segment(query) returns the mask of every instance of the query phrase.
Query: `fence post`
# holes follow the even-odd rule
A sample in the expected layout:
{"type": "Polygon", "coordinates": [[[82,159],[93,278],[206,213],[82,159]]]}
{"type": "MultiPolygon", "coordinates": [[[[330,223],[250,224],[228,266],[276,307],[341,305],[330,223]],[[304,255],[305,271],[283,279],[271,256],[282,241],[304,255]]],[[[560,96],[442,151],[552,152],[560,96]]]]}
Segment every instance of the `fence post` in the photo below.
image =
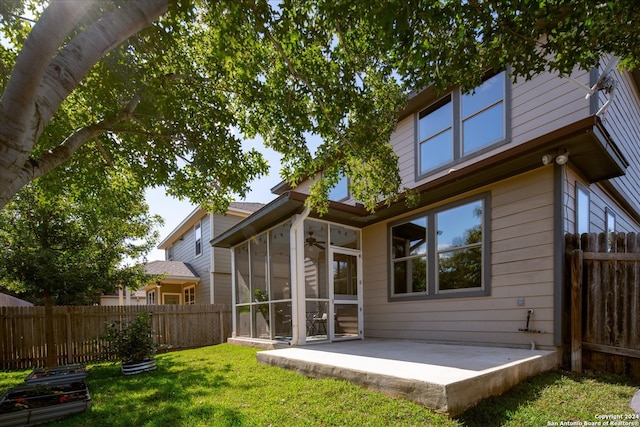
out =
{"type": "Polygon", "coordinates": [[[220,344],[224,343],[225,341],[225,330],[224,313],[223,308],[221,305],[219,308],[219,313],[220,333],[220,344]]]}
{"type": "Polygon", "coordinates": [[[582,372],[582,281],[583,259],[583,253],[580,249],[572,251],[571,262],[571,368],[573,372],[582,372]]]}
{"type": "Polygon", "coordinates": [[[67,344],[67,364],[73,364],[72,346],[73,348],[72,331],[72,326],[70,309],[71,308],[67,307],[66,314],[67,344]]]}

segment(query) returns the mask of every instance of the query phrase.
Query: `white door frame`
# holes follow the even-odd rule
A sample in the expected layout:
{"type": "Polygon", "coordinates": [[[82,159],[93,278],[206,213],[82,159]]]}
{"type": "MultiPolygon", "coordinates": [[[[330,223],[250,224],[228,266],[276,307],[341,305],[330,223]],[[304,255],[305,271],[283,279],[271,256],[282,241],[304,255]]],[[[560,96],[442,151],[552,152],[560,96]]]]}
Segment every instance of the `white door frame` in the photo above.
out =
{"type": "Polygon", "coordinates": [[[327,325],[329,337],[329,341],[337,341],[359,339],[363,339],[363,307],[362,250],[357,250],[330,246],[329,250],[327,267],[329,284],[329,315],[327,325]],[[355,299],[340,299],[336,297],[333,270],[334,254],[340,254],[353,256],[356,258],[357,290],[357,294],[355,299]],[[335,306],[343,304],[355,305],[357,308],[357,324],[358,334],[344,337],[336,337],[335,330],[335,321],[336,317],[335,306]]]}

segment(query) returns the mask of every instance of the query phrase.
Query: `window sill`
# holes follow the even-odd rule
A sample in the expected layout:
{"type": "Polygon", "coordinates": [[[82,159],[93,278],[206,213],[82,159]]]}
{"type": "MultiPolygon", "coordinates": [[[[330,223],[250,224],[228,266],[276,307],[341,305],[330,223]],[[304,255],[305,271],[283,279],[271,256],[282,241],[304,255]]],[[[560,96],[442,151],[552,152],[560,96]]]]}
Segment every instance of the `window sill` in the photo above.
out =
{"type": "Polygon", "coordinates": [[[453,299],[463,298],[482,297],[490,296],[490,292],[485,289],[472,289],[474,290],[445,291],[444,293],[434,294],[419,294],[413,295],[409,294],[405,295],[394,295],[388,297],[388,302],[417,301],[422,300],[430,300],[453,299]]]}

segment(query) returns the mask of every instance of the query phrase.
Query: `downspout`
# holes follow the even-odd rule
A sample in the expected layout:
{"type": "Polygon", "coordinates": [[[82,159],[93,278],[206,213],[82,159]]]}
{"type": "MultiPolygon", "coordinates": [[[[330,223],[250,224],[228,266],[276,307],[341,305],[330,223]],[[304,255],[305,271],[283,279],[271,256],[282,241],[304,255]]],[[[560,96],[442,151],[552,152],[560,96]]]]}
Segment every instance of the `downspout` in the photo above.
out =
{"type": "MultiPolygon", "coordinates": [[[[292,340],[289,344],[293,346],[297,345],[300,340],[300,331],[298,319],[305,319],[304,311],[300,312],[304,305],[304,287],[300,284],[304,284],[304,269],[297,267],[300,265],[298,261],[298,230],[310,213],[309,207],[305,206],[304,211],[296,219],[292,224],[290,232],[290,260],[292,284],[291,288],[292,308],[292,340]]],[[[304,326],[302,331],[305,331],[304,326]]]]}

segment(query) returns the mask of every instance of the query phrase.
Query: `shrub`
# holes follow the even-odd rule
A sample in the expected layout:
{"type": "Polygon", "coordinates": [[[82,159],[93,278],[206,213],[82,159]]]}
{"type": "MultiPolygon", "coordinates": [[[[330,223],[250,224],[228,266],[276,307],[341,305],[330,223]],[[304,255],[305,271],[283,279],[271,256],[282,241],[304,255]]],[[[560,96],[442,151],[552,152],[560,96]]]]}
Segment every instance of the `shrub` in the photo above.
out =
{"type": "Polygon", "coordinates": [[[108,350],[108,355],[114,355],[123,362],[140,362],[152,358],[156,350],[156,346],[153,341],[153,332],[150,312],[140,312],[133,321],[129,322],[115,321],[106,324],[106,332],[100,337],[109,343],[108,350]]]}

